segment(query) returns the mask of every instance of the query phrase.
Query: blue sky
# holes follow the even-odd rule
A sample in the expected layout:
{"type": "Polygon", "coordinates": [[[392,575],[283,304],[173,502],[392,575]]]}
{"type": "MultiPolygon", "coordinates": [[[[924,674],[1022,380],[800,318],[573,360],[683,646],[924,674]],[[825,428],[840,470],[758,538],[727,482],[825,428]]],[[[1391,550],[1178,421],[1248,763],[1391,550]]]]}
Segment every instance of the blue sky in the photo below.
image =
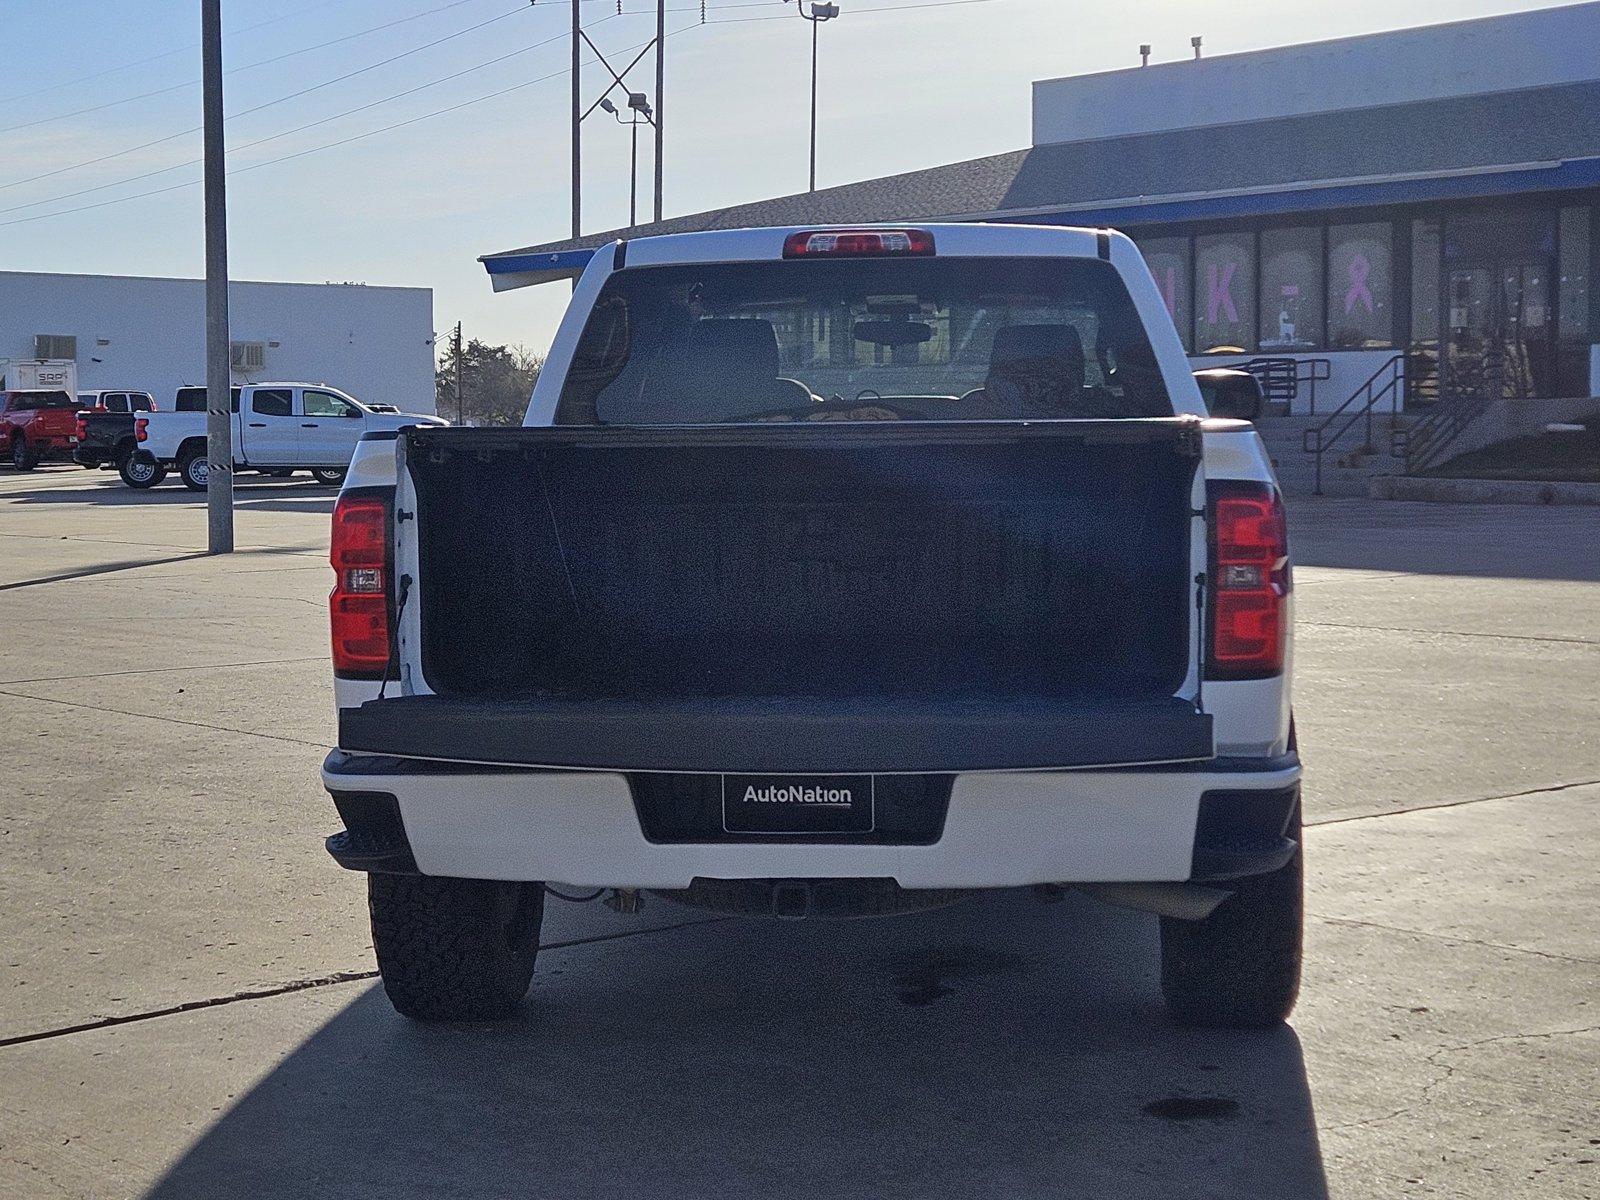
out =
{"type": "MultiPolygon", "coordinates": [[[[560,285],[494,296],[476,258],[481,253],[566,236],[568,223],[566,0],[224,0],[229,138],[230,180],[230,261],[235,278],[431,285],[439,330],[462,320],[467,335],[543,348],[568,294],[560,285]],[[323,146],[421,116],[402,128],[323,146]]],[[[845,15],[822,30],[820,187],[1026,146],[1030,80],[1133,65],[1140,41],[1153,42],[1157,62],[1189,55],[1189,35],[1203,34],[1208,55],[1549,5],[1488,0],[1348,0],[1344,3],[1135,0],[1089,5],[1047,0],[985,0],[934,7],[926,0],[841,0],[845,15]]],[[[193,276],[203,272],[199,177],[199,120],[198,5],[192,0],[3,0],[7,69],[0,81],[0,269],[193,276]]],[[[805,187],[809,30],[781,0],[706,0],[707,25],[700,25],[699,0],[669,0],[667,215],[800,191],[805,187]]],[[[628,134],[599,112],[585,124],[585,228],[598,230],[626,223],[628,134]]],[[[582,0],[592,38],[620,65],[653,33],[653,1],[582,0]]],[[[641,148],[641,192],[648,194],[650,159],[641,148]]],[[[599,95],[601,68],[586,72],[586,90],[599,95]]]]}

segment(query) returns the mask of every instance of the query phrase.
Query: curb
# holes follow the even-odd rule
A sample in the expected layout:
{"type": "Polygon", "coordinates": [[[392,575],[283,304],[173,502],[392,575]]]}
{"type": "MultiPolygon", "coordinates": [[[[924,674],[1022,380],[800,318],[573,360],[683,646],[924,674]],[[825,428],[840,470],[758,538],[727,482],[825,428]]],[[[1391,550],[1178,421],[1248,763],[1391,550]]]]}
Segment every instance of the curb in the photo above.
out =
{"type": "Polygon", "coordinates": [[[1440,503],[1499,504],[1562,506],[1600,506],[1600,483],[1462,479],[1380,476],[1369,481],[1368,496],[1373,499],[1418,501],[1440,503]]]}

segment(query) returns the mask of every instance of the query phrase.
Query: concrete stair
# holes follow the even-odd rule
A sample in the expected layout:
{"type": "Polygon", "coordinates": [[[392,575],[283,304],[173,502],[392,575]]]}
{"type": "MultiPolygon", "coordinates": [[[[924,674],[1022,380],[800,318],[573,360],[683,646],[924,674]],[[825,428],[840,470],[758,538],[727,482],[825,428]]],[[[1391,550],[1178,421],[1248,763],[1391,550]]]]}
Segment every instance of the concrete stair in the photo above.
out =
{"type": "MultiPolygon", "coordinates": [[[[1351,429],[1335,448],[1323,456],[1323,494],[1329,496],[1368,496],[1368,481],[1375,476],[1400,473],[1401,463],[1389,453],[1390,432],[1395,422],[1403,424],[1408,418],[1386,414],[1373,414],[1373,446],[1369,449],[1362,447],[1359,429],[1351,429]]],[[[1275,469],[1281,487],[1286,495],[1308,495],[1314,492],[1315,459],[1303,450],[1304,431],[1326,420],[1325,416],[1297,416],[1263,416],[1256,424],[1275,469]]]]}

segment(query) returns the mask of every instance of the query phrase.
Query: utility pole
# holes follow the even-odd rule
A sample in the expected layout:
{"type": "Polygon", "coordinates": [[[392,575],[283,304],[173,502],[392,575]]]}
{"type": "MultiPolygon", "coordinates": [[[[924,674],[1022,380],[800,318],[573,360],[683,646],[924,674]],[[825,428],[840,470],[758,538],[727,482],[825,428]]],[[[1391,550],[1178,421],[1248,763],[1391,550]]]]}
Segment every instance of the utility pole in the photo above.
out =
{"type": "Polygon", "coordinates": [[[206,284],[206,344],[208,552],[214,554],[230,553],[234,550],[231,379],[226,221],[224,121],[222,78],[220,0],[201,0],[203,103],[204,224],[206,284]]]}
{"type": "Polygon", "coordinates": [[[461,324],[458,320],[453,333],[454,392],[457,415],[457,426],[464,425],[464,419],[462,385],[462,331],[461,324]]]}
{"type": "Polygon", "coordinates": [[[571,87],[571,236],[576,239],[581,235],[581,133],[580,64],[580,14],[581,0],[571,0],[571,60],[570,65],[571,87]]]}
{"type": "Polygon", "coordinates": [[[663,218],[663,158],[664,98],[664,53],[666,0],[657,0],[656,61],[654,136],[654,222],[660,222],[663,218]]]}

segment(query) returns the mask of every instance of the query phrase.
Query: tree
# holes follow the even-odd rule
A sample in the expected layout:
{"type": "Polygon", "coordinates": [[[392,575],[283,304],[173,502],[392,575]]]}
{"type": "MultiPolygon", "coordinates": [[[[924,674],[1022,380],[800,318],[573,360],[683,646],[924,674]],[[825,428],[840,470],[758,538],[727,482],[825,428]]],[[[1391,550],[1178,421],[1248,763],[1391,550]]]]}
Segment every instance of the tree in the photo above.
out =
{"type": "MultiPolygon", "coordinates": [[[[463,345],[461,370],[462,418],[466,424],[476,426],[521,425],[533,387],[543,365],[544,357],[522,346],[493,346],[472,338],[463,345]]],[[[438,413],[453,422],[458,416],[455,395],[455,368],[450,340],[440,338],[436,376],[436,404],[438,413]]]]}

